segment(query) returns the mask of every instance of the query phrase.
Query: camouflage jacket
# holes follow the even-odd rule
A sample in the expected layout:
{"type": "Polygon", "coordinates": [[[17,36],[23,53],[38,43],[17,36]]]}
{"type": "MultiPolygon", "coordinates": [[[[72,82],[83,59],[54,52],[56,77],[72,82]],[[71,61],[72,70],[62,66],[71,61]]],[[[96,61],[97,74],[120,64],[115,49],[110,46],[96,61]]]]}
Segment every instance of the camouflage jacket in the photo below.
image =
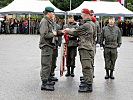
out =
{"type": "Polygon", "coordinates": [[[120,29],[116,26],[115,25],[113,26],[108,25],[104,27],[102,31],[100,43],[101,48],[103,45],[103,47],[114,48],[120,47],[122,42],[121,41],[121,36],[120,29]]]}
{"type": "Polygon", "coordinates": [[[46,16],[41,20],[40,24],[39,28],[40,26],[39,32],[40,30],[40,38],[39,47],[41,48],[45,46],[49,46],[53,48],[54,46],[54,44],[52,42],[54,36],[52,30],[53,32],[54,25],[52,21],[46,16]]]}
{"type": "Polygon", "coordinates": [[[54,26],[54,30],[57,32],[57,36],[55,38],[54,36],[56,49],[58,48],[58,40],[59,42],[58,37],[63,35],[64,34],[60,32],[60,33],[57,31],[61,30],[61,26],[55,22],[53,22],[54,26]]]}
{"type": "MultiPolygon", "coordinates": [[[[76,36],[68,35],[69,38],[68,43],[68,47],[71,47],[76,46],[77,48],[78,44],[77,37],[76,36]]],[[[64,28],[68,28],[72,29],[73,28],[77,28],[79,26],[74,22],[70,23],[69,23],[65,25],[64,24],[64,28]]]]}
{"type": "Polygon", "coordinates": [[[95,48],[97,36],[97,27],[96,23],[95,23],[91,21],[89,22],[92,24],[93,28],[93,33],[94,31],[93,36],[93,44],[95,48]]]}
{"type": "Polygon", "coordinates": [[[100,34],[101,36],[100,26],[98,21],[95,22],[97,29],[97,36],[96,43],[99,43],[100,45],[100,34]]]}
{"type": "Polygon", "coordinates": [[[68,33],[74,36],[77,36],[79,39],[78,45],[78,49],[79,49],[94,50],[93,43],[93,38],[94,30],[92,24],[92,22],[88,19],[84,20],[84,21],[83,25],[79,26],[77,29],[73,29],[69,30],[69,32],[68,33]]]}

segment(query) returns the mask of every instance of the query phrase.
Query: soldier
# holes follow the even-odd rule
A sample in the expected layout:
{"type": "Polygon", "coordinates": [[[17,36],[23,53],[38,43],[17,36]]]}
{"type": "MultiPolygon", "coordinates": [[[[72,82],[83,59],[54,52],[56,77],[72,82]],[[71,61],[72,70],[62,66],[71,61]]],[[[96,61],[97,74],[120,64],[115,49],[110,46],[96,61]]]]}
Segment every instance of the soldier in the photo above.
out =
{"type": "Polygon", "coordinates": [[[115,23],[115,19],[112,17],[110,17],[109,20],[109,24],[103,28],[101,36],[101,41],[100,46],[104,48],[104,54],[105,66],[106,74],[105,79],[110,79],[108,78],[113,79],[114,79],[113,73],[115,65],[115,64],[117,57],[117,48],[121,46],[121,36],[120,29],[113,23],[115,23]],[[110,70],[110,75],[109,73],[110,70]]]}
{"type": "MultiPolygon", "coordinates": [[[[93,20],[92,21],[96,24],[97,34],[96,39],[96,43],[100,44],[100,35],[101,35],[99,22],[96,20],[96,18],[93,20]]],[[[93,10],[90,10],[91,14],[91,16],[96,17],[93,10]]]]}
{"type": "MultiPolygon", "coordinates": [[[[97,28],[96,19],[93,15],[89,14],[91,15],[91,18],[92,22],[91,23],[93,27],[94,32],[93,35],[93,40],[94,52],[94,56],[96,53],[96,43],[97,39],[96,41],[97,37],[97,28]]],[[[93,79],[95,77],[94,74],[94,57],[93,60],[93,79]]],[[[90,13],[91,12],[92,11],[91,9],[90,13]]]]}
{"type": "MultiPolygon", "coordinates": [[[[92,25],[96,28],[93,29],[95,30],[94,33],[94,38],[93,36],[94,40],[94,47],[95,51],[94,49],[96,55],[96,44],[99,43],[100,43],[100,36],[101,32],[100,31],[100,27],[99,23],[96,19],[96,15],[95,17],[94,12],[93,10],[90,10],[91,15],[90,13],[91,17],[92,22],[96,25],[92,25]]],[[[93,64],[93,72],[94,74],[94,69],[95,65],[94,67],[94,61],[93,64]]],[[[95,77],[94,75],[93,78],[95,77]]]]}
{"type": "Polygon", "coordinates": [[[76,29],[68,29],[68,28],[63,31],[66,31],[68,34],[76,36],[79,38],[78,48],[79,50],[80,60],[82,65],[82,69],[84,81],[85,82],[81,84],[83,85],[80,84],[79,88],[79,92],[92,92],[93,75],[93,69],[92,67],[94,55],[93,37],[94,32],[93,27],[91,23],[90,11],[88,9],[84,8],[83,10],[82,8],[82,15],[81,15],[84,21],[83,25],[80,26],[76,29]]]}
{"type": "MultiPolygon", "coordinates": [[[[65,76],[68,77],[69,76],[74,77],[74,73],[75,63],[75,58],[77,54],[77,48],[78,44],[77,37],[69,35],[68,36],[69,40],[68,38],[67,52],[67,65],[66,63],[67,67],[67,72],[65,76]]],[[[78,26],[76,22],[74,21],[74,17],[71,15],[69,15],[67,20],[68,22],[65,26],[64,24],[64,28],[71,28],[69,29],[73,28],[77,28],[78,26]]]]}
{"type": "Polygon", "coordinates": [[[49,80],[52,64],[52,58],[53,52],[55,45],[52,41],[53,39],[57,34],[57,32],[51,30],[53,30],[53,24],[52,20],[54,12],[54,8],[50,7],[46,7],[44,13],[45,15],[43,19],[41,20],[40,25],[40,41],[39,46],[41,50],[41,74],[40,72],[41,76],[42,83],[41,88],[41,90],[45,90],[54,91],[54,83],[53,83],[49,80]]]}
{"type": "MultiPolygon", "coordinates": [[[[54,37],[55,45],[53,54],[52,59],[52,66],[51,70],[50,79],[53,81],[58,81],[58,78],[54,77],[55,75],[54,71],[55,71],[56,66],[56,62],[58,55],[58,37],[54,37]]],[[[53,19],[52,17],[54,27],[53,31],[57,31],[62,28],[56,23],[56,18],[54,13],[53,15],[53,19]]]]}

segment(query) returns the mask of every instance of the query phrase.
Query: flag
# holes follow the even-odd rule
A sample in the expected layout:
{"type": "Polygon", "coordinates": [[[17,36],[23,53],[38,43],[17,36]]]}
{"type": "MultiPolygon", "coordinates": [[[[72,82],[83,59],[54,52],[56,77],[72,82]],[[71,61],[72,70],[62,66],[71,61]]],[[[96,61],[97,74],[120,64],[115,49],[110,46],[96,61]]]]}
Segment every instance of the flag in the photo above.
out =
{"type": "Polygon", "coordinates": [[[101,1],[99,0],[92,0],[95,1],[101,1]]]}
{"type": "MultiPolygon", "coordinates": [[[[118,2],[124,6],[125,2],[125,0],[118,0],[118,2]]],[[[119,16],[118,15],[118,20],[124,20],[124,18],[119,16]]]]}
{"type": "Polygon", "coordinates": [[[61,56],[60,69],[60,76],[63,76],[63,73],[65,68],[65,64],[67,61],[67,49],[68,39],[68,35],[65,33],[64,33],[62,42],[61,47],[61,56]]]}
{"type": "Polygon", "coordinates": [[[125,1],[126,0],[118,0],[118,2],[122,4],[124,7],[125,1]]]}

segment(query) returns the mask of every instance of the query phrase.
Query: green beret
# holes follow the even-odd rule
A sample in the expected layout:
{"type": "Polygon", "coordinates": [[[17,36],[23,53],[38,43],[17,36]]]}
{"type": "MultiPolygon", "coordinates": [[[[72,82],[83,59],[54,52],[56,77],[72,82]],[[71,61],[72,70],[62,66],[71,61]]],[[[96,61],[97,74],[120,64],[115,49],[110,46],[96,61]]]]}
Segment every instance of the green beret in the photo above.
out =
{"type": "Polygon", "coordinates": [[[45,11],[50,12],[54,12],[54,8],[50,7],[46,7],[45,10],[45,11]]]}

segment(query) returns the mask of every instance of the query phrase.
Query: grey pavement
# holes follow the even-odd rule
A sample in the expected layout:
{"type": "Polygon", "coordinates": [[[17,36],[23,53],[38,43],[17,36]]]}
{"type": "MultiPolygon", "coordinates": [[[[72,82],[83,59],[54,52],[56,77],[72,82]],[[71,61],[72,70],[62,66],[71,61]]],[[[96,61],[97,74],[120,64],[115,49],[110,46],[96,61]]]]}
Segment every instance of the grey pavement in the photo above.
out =
{"type": "MultiPolygon", "coordinates": [[[[59,51],[59,56],[58,58],[56,72],[55,70],[56,75],[59,79],[55,86],[55,91],[51,92],[45,91],[41,91],[40,88],[41,84],[40,75],[40,67],[41,69],[40,60],[40,50],[38,46],[39,40],[39,35],[0,35],[0,100],[133,100],[133,37],[123,37],[123,43],[118,53],[118,58],[116,63],[115,76],[115,80],[106,80],[104,79],[105,73],[104,67],[103,50],[101,50],[98,46],[97,49],[97,53],[95,57],[95,75],[93,87],[93,92],[91,93],[78,93],[78,87],[80,83],[79,77],[82,75],[81,65],[79,59],[79,55],[77,55],[76,60],[75,78],[68,77],[67,79],[65,76],[60,77],[59,73],[60,57],[60,53],[59,51]]],[[[65,71],[64,74],[66,73],[65,71]]]]}

